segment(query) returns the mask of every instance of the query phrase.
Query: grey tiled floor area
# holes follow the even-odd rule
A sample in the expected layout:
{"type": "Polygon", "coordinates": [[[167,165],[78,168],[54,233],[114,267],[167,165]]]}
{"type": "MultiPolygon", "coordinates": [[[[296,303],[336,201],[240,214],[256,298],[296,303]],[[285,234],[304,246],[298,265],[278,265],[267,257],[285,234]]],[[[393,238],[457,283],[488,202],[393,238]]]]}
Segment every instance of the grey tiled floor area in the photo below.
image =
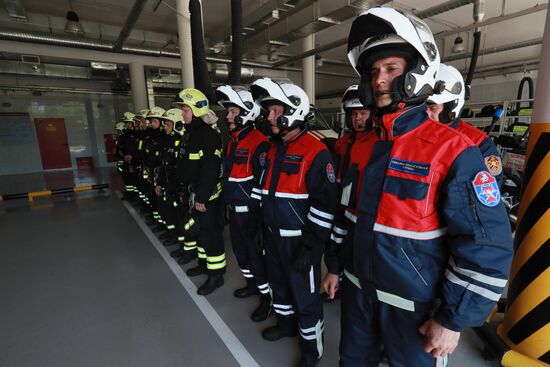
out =
{"type": "MultiPolygon", "coordinates": [[[[24,200],[0,203],[0,367],[51,366],[238,366],[237,362],[113,191],[121,186],[115,171],[97,170],[90,176],[69,171],[16,176],[0,176],[0,194],[108,182],[113,190],[39,199],[32,205],[24,200]]],[[[247,318],[257,303],[254,299],[237,300],[232,295],[232,291],[243,283],[226,235],[226,248],[229,262],[225,286],[206,298],[219,315],[260,366],[293,366],[298,358],[297,339],[287,339],[272,343],[263,341],[260,336],[261,329],[271,324],[273,320],[257,324],[247,318]]],[[[339,303],[325,304],[325,355],[320,366],[337,366],[339,331],[339,303]]],[[[495,366],[481,358],[481,344],[472,331],[466,331],[458,348],[451,358],[450,366],[495,366]]],[[[192,279],[199,286],[204,278],[192,279]]]]}

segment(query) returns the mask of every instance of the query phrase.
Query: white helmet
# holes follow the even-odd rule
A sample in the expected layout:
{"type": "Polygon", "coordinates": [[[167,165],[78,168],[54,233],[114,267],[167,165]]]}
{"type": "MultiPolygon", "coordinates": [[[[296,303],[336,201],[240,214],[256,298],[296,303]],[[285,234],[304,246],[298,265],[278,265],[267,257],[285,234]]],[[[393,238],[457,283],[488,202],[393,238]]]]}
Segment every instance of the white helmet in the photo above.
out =
{"type": "Polygon", "coordinates": [[[173,130],[178,133],[178,134],[183,135],[184,130],[183,117],[183,113],[181,109],[179,108],[173,108],[168,110],[163,114],[162,119],[164,120],[168,120],[173,122],[173,130]]]}
{"type": "Polygon", "coordinates": [[[345,113],[345,123],[348,129],[354,131],[352,122],[351,113],[351,109],[368,109],[369,107],[364,106],[360,100],[359,91],[359,84],[354,84],[347,88],[342,98],[342,107],[345,113]]]}
{"type": "Polygon", "coordinates": [[[360,100],[359,95],[359,84],[354,84],[347,88],[342,98],[342,107],[345,111],[349,109],[358,108],[366,108],[360,100]]]}
{"type": "Polygon", "coordinates": [[[227,109],[231,105],[235,105],[241,109],[240,115],[236,117],[235,122],[236,126],[243,126],[255,121],[260,116],[261,108],[254,100],[250,91],[240,86],[223,85],[216,89],[216,96],[219,105],[227,109]]]}
{"type": "Polygon", "coordinates": [[[381,58],[393,56],[403,57],[407,62],[406,72],[400,77],[395,79],[392,84],[393,108],[399,103],[412,104],[423,101],[430,95],[436,87],[436,77],[440,62],[440,56],[432,32],[424,22],[415,16],[393,8],[376,7],[368,10],[355,19],[350,30],[348,41],[348,57],[352,65],[361,76],[360,93],[361,99],[365,105],[370,105],[373,101],[370,72],[373,63],[381,58]]]}
{"type": "Polygon", "coordinates": [[[465,103],[465,87],[464,80],[460,72],[452,66],[444,64],[440,64],[438,79],[445,84],[441,84],[445,87],[440,94],[435,94],[429,97],[428,102],[436,104],[443,104],[444,108],[440,115],[440,122],[449,123],[453,121],[460,116],[461,111],[465,103]]]}
{"type": "Polygon", "coordinates": [[[283,114],[278,121],[278,126],[283,134],[296,127],[304,124],[309,117],[310,110],[309,99],[305,91],[288,80],[275,80],[266,77],[255,80],[251,87],[251,91],[254,99],[258,101],[265,110],[268,105],[275,102],[284,106],[285,110],[283,114]]]}

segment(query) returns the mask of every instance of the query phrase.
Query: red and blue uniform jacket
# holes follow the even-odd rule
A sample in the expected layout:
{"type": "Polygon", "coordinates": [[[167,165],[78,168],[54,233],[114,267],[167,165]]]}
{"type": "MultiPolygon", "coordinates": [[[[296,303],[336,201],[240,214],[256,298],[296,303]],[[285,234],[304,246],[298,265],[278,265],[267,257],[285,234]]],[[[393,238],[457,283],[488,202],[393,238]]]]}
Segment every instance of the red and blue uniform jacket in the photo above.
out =
{"type": "Polygon", "coordinates": [[[495,144],[491,138],[485,133],[483,131],[468,123],[459,119],[456,119],[449,125],[458,131],[467,136],[472,142],[478,146],[484,159],[485,164],[488,170],[497,180],[499,187],[502,187],[503,175],[502,173],[503,169],[500,155],[495,144]]]}
{"type": "MultiPolygon", "coordinates": [[[[325,251],[325,263],[329,272],[335,274],[342,274],[344,260],[350,256],[350,249],[348,245],[345,251],[340,251],[349,232],[351,231],[357,216],[357,203],[359,202],[361,191],[361,187],[360,183],[363,182],[364,169],[369,161],[374,144],[379,139],[374,128],[370,130],[356,134],[352,144],[348,138],[342,142],[347,144],[347,167],[340,181],[340,200],[337,207],[331,235],[325,251]]],[[[349,135],[351,134],[346,134],[341,139],[349,135]]]]}
{"type": "Polygon", "coordinates": [[[453,128],[428,119],[425,104],[380,116],[376,122],[379,134],[363,172],[353,234],[351,257],[345,265],[344,273],[361,288],[374,292],[380,301],[411,311],[431,303],[436,299],[442,300],[434,314],[435,320],[448,329],[459,331],[465,328],[481,325],[498,300],[506,284],[513,253],[511,229],[495,178],[488,173],[479,149],[476,144],[453,128]]]}
{"type": "Polygon", "coordinates": [[[223,162],[223,170],[226,177],[222,190],[222,197],[225,203],[237,206],[247,206],[251,200],[252,189],[257,183],[259,179],[261,171],[259,164],[259,156],[268,150],[270,145],[267,139],[262,133],[250,125],[230,134],[230,139],[226,149],[223,162]]]}
{"type": "Polygon", "coordinates": [[[337,181],[339,184],[344,174],[349,162],[350,153],[350,149],[354,142],[355,138],[354,134],[350,131],[348,131],[338,139],[335,143],[334,153],[335,157],[334,158],[336,166],[337,177],[337,181]]]}
{"type": "Polygon", "coordinates": [[[324,244],[330,235],[337,200],[336,177],[332,158],[324,143],[304,129],[290,141],[284,142],[280,139],[272,139],[272,144],[268,152],[261,154],[259,158],[262,172],[258,186],[253,189],[252,197],[261,201],[263,221],[271,231],[282,237],[301,237],[300,244],[308,248],[324,244]]]}

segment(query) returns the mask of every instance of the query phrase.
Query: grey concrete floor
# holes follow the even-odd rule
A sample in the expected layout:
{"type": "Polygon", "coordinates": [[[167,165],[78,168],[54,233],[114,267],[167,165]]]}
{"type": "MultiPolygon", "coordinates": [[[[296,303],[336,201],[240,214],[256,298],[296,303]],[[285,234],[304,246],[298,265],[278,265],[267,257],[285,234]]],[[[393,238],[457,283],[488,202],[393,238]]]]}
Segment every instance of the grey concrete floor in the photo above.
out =
{"type": "MultiPolygon", "coordinates": [[[[40,199],[31,204],[24,200],[0,203],[0,367],[53,366],[234,366],[238,363],[129,212],[113,192],[121,187],[115,169],[102,169],[89,174],[66,171],[15,176],[0,176],[0,194],[109,182],[112,190],[40,199]]],[[[252,298],[242,300],[232,297],[233,290],[244,284],[225,232],[228,267],[224,286],[206,298],[238,339],[260,366],[294,366],[299,356],[296,338],[288,338],[275,342],[265,342],[260,335],[261,329],[274,323],[274,317],[262,323],[253,323],[248,317],[258,302],[252,298]]],[[[325,305],[325,355],[319,366],[338,366],[339,302],[325,305]]],[[[472,331],[466,330],[456,351],[451,357],[449,366],[496,366],[481,357],[482,345],[472,331]]],[[[198,277],[192,281],[199,286],[206,278],[198,277]]]]}

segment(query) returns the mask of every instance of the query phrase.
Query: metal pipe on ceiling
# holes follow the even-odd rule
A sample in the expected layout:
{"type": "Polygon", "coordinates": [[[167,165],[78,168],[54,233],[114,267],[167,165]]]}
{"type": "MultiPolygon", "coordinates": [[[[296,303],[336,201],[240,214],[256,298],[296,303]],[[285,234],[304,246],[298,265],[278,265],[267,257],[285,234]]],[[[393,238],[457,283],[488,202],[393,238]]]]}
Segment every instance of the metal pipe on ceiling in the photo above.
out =
{"type": "Polygon", "coordinates": [[[148,0],[136,0],[125,22],[123,27],[120,32],[113,46],[113,50],[117,52],[121,51],[124,43],[130,34],[136,23],[147,1],[148,0]]]}
{"type": "MultiPolygon", "coordinates": [[[[473,0],[451,0],[444,3],[434,7],[416,13],[416,17],[417,16],[422,19],[435,16],[440,14],[469,4],[473,2],[473,0]]],[[[282,60],[274,64],[274,66],[279,67],[315,54],[330,50],[341,46],[347,44],[347,37],[339,40],[335,41],[323,46],[318,47],[314,49],[291,57],[285,60],[282,60]]],[[[389,2],[387,1],[382,1],[382,3],[389,2]]]]}
{"type": "MultiPolygon", "coordinates": [[[[534,39],[510,44],[494,47],[484,49],[479,51],[479,55],[484,55],[501,52],[532,46],[541,45],[542,43],[542,38],[534,39]]],[[[447,57],[441,60],[446,64],[447,62],[459,60],[467,58],[471,56],[471,53],[467,52],[468,53],[464,53],[447,57]]]]}
{"type": "Polygon", "coordinates": [[[427,18],[438,15],[442,13],[456,9],[470,4],[474,2],[473,0],[451,0],[446,2],[421,11],[413,13],[418,17],[422,19],[427,18]]]}
{"type": "Polygon", "coordinates": [[[440,32],[433,35],[437,38],[441,38],[460,33],[468,31],[476,28],[498,23],[511,19],[517,18],[522,16],[531,14],[540,11],[548,9],[548,2],[543,4],[538,4],[532,7],[516,12],[505,15],[490,18],[482,22],[478,23],[474,23],[467,26],[452,29],[445,31],[440,32]]]}

